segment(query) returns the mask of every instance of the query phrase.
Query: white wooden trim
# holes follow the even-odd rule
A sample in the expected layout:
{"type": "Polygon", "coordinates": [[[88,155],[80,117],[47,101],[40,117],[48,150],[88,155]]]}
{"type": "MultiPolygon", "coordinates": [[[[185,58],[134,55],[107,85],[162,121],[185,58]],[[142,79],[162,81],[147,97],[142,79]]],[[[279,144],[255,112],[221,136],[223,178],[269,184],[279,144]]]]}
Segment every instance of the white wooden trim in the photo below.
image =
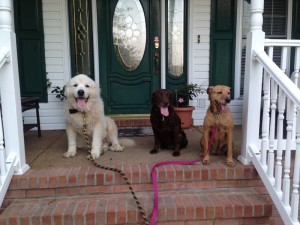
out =
{"type": "Polygon", "coordinates": [[[17,158],[15,153],[10,153],[7,158],[6,163],[6,172],[5,176],[1,176],[0,179],[1,179],[0,192],[0,206],[1,206],[4,199],[10,183],[12,178],[14,174],[14,165],[13,165],[16,159],[17,158]]]}
{"type": "Polygon", "coordinates": [[[293,9],[293,0],[288,0],[288,5],[287,20],[287,39],[291,39],[292,31],[292,25],[293,9]]]}
{"type": "Polygon", "coordinates": [[[193,8],[194,4],[194,0],[190,0],[188,3],[188,16],[189,14],[188,21],[188,30],[187,34],[188,38],[188,42],[187,61],[187,65],[188,67],[187,74],[188,72],[187,77],[189,83],[194,83],[193,70],[194,63],[193,50],[194,42],[193,44],[194,36],[196,36],[193,31],[194,21],[194,12],[193,8]]]}
{"type": "Polygon", "coordinates": [[[282,198],[281,197],[282,193],[275,190],[274,186],[271,185],[271,182],[267,182],[269,181],[269,179],[263,168],[260,165],[260,155],[257,155],[258,150],[256,146],[257,145],[249,145],[249,150],[253,156],[251,159],[260,177],[267,189],[269,194],[276,206],[281,217],[286,225],[290,225],[297,224],[299,223],[294,223],[291,219],[291,218],[287,212],[291,212],[291,207],[287,206],[285,206],[278,200],[282,198]]]}
{"type": "Polygon", "coordinates": [[[253,56],[256,60],[260,62],[260,63],[269,74],[272,74],[272,79],[274,79],[281,89],[283,89],[288,98],[292,100],[295,105],[299,108],[300,106],[300,91],[283,71],[270,59],[266,53],[262,50],[253,49],[253,56]]]}
{"type": "Polygon", "coordinates": [[[2,47],[1,49],[0,47],[0,67],[1,69],[3,65],[7,62],[9,62],[10,51],[6,47],[2,47]]]}
{"type": "Polygon", "coordinates": [[[93,44],[94,52],[93,50],[94,56],[94,73],[95,81],[100,84],[100,78],[99,62],[99,54],[98,37],[98,32],[97,15],[97,9],[96,0],[92,0],[92,21],[93,39],[93,44]]]}
{"type": "MultiPolygon", "coordinates": [[[[292,33],[292,22],[293,10],[292,6],[293,8],[293,0],[288,0],[287,13],[287,39],[291,39],[292,33]]],[[[290,55],[291,57],[291,50],[289,47],[287,50],[287,65],[291,65],[290,64],[291,60],[290,55]]],[[[286,73],[290,75],[290,66],[288,66],[286,69],[286,73]]]]}
{"type": "Polygon", "coordinates": [[[61,19],[61,23],[63,39],[63,53],[64,69],[63,67],[64,75],[64,83],[66,83],[71,77],[71,71],[70,52],[70,37],[69,26],[68,17],[69,19],[68,10],[68,1],[66,0],[62,0],[60,1],[61,7],[61,12],[62,14],[61,19]]]}
{"type": "Polygon", "coordinates": [[[300,47],[300,40],[294,40],[296,39],[291,40],[281,39],[265,39],[264,45],[267,47],[271,46],[288,47],[292,47],[290,46],[296,47],[300,47]]]}
{"type": "Polygon", "coordinates": [[[236,26],[236,34],[235,61],[235,67],[234,86],[234,99],[240,98],[241,80],[241,67],[242,47],[242,36],[243,16],[243,0],[238,0],[237,3],[237,7],[236,26]]]}
{"type": "MultiPolygon", "coordinates": [[[[161,1],[161,33],[160,42],[161,58],[160,56],[161,62],[160,70],[161,82],[161,88],[166,88],[166,65],[167,67],[166,56],[167,52],[166,51],[166,44],[167,46],[166,40],[166,17],[167,17],[165,12],[166,10],[165,1],[161,1]]],[[[154,40],[150,40],[151,43],[154,40]]]]}
{"type": "MultiPolygon", "coordinates": [[[[15,33],[7,28],[12,26],[8,24],[0,28],[0,43],[1,45],[5,44],[5,47],[7,47],[11,53],[10,56],[10,62],[5,64],[1,69],[0,78],[0,90],[3,120],[3,129],[5,137],[5,147],[7,154],[11,153],[16,155],[16,159],[14,163],[15,174],[23,174],[29,169],[29,165],[26,164],[25,153],[24,137],[22,120],[21,103],[20,91],[19,76],[17,58],[16,38],[15,33]]],[[[8,4],[6,10],[10,12],[12,8],[9,8],[9,2],[4,2],[3,0],[2,4],[8,4]]],[[[0,4],[0,9],[3,5],[0,4]]],[[[5,8],[3,6],[2,10],[5,8]]],[[[2,13],[0,10],[0,14],[2,13]]]]}

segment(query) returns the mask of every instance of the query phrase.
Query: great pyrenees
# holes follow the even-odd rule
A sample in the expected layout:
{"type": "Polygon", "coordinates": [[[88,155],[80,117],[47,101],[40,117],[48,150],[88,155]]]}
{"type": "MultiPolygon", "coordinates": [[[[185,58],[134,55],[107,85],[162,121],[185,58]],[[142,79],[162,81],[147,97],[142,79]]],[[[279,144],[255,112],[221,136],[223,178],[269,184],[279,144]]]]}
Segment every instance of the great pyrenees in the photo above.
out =
{"type": "Polygon", "coordinates": [[[76,156],[77,147],[83,147],[84,142],[83,125],[84,125],[82,113],[86,113],[86,129],[91,145],[91,155],[93,159],[96,159],[107,150],[116,151],[122,151],[125,145],[126,146],[130,147],[135,145],[135,142],[131,139],[126,138],[122,139],[118,139],[118,131],[114,120],[104,114],[104,106],[102,98],[100,96],[100,89],[96,82],[84,74],[80,74],[72,78],[65,86],[65,94],[66,98],[64,110],[65,115],[67,138],[68,136],[68,150],[62,155],[67,158],[76,156]]]}

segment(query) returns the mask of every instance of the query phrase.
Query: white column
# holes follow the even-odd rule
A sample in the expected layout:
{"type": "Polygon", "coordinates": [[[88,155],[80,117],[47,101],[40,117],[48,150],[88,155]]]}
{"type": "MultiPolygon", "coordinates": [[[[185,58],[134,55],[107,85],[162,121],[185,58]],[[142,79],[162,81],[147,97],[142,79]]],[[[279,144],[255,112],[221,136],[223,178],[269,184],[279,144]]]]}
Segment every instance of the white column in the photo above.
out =
{"type": "Polygon", "coordinates": [[[21,108],[20,91],[16,44],[16,35],[12,28],[12,20],[13,16],[12,11],[13,0],[0,0],[0,47],[4,47],[8,49],[10,53],[10,58],[8,63],[5,63],[1,69],[0,76],[0,92],[2,108],[5,143],[5,148],[7,153],[7,157],[11,159],[14,158],[15,174],[24,174],[29,168],[25,160],[25,154],[24,139],[21,108]]]}
{"type": "Polygon", "coordinates": [[[262,30],[263,17],[262,17],[264,2],[263,0],[252,0],[251,5],[251,26],[250,31],[247,36],[246,58],[244,91],[243,116],[242,131],[243,137],[241,153],[237,159],[244,164],[250,164],[249,145],[253,144],[257,145],[259,143],[256,143],[259,137],[260,106],[262,97],[261,93],[262,79],[262,66],[258,62],[253,59],[252,53],[253,49],[260,49],[262,52],[264,49],[264,44],[265,34],[262,30]]]}

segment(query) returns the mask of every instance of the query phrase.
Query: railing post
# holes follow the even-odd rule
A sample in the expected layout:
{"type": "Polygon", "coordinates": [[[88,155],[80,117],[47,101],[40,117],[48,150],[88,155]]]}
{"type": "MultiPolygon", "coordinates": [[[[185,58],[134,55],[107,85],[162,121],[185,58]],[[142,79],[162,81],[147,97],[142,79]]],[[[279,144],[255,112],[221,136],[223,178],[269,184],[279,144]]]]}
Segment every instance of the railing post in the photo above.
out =
{"type": "Polygon", "coordinates": [[[244,89],[243,118],[242,129],[243,137],[242,144],[241,155],[238,156],[238,160],[244,164],[250,164],[249,145],[254,144],[258,146],[259,131],[260,111],[260,107],[262,95],[262,67],[253,57],[253,49],[259,49],[264,50],[264,44],[265,34],[262,30],[263,17],[262,17],[264,2],[263,0],[252,0],[251,5],[251,26],[250,31],[247,36],[246,58],[245,73],[244,89]]]}
{"type": "Polygon", "coordinates": [[[3,119],[4,137],[6,153],[6,157],[11,155],[15,157],[14,165],[15,169],[15,174],[24,174],[29,168],[25,161],[25,155],[24,138],[22,122],[21,102],[20,95],[19,77],[17,56],[16,41],[15,33],[12,28],[12,6],[13,0],[0,0],[0,47],[5,47],[10,51],[9,62],[4,64],[1,69],[0,78],[0,93],[3,119]]]}

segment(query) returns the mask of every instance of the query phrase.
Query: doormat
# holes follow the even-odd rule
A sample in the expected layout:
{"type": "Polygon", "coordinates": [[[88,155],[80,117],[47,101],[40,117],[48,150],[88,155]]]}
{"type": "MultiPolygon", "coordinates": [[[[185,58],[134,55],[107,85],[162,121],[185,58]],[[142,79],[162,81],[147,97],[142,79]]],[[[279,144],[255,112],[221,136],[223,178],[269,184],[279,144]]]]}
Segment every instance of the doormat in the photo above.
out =
{"type": "Polygon", "coordinates": [[[153,135],[153,132],[152,127],[119,127],[118,130],[119,137],[125,137],[142,136],[149,136],[153,135]]]}

